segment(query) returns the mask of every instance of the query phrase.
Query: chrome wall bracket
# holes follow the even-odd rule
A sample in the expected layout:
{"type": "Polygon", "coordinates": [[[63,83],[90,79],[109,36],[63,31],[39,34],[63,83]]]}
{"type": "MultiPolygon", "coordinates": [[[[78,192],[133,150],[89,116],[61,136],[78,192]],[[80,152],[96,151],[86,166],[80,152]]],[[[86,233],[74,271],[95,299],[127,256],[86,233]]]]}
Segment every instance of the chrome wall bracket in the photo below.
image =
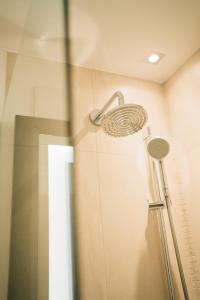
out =
{"type": "Polygon", "coordinates": [[[89,118],[92,123],[97,126],[101,126],[101,121],[103,116],[103,112],[102,114],[101,110],[95,109],[97,110],[93,110],[89,115],[89,118]]]}
{"type": "Polygon", "coordinates": [[[115,99],[118,98],[118,105],[123,105],[124,103],[124,96],[120,91],[116,91],[118,92],[115,92],[105,105],[104,105],[102,109],[96,109],[92,111],[89,115],[89,118],[92,123],[97,126],[101,126],[101,121],[104,115],[104,113],[106,110],[115,99]]]}

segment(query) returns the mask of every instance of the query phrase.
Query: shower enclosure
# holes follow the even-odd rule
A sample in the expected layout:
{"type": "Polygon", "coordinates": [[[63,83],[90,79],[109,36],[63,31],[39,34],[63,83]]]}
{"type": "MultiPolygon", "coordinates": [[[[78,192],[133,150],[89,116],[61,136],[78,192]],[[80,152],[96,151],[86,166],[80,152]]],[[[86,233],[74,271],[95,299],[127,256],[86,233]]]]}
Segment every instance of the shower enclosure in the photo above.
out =
{"type": "MultiPolygon", "coordinates": [[[[163,254],[167,280],[169,295],[170,300],[175,300],[176,298],[173,276],[166,230],[165,220],[162,209],[166,208],[176,257],[182,287],[185,300],[189,300],[189,296],[184,273],[178,244],[171,210],[171,206],[166,179],[164,172],[163,160],[169,151],[169,144],[165,139],[157,137],[158,138],[151,138],[150,129],[148,126],[147,130],[148,134],[145,138],[146,145],[149,156],[148,159],[150,169],[151,168],[150,172],[153,176],[152,181],[154,185],[155,194],[155,198],[153,202],[149,203],[149,208],[151,209],[158,210],[157,216],[158,218],[158,224],[160,227],[160,232],[163,254]]],[[[90,120],[94,125],[103,127],[106,134],[116,137],[127,136],[141,130],[147,121],[147,114],[143,107],[135,104],[124,104],[124,97],[122,93],[117,91],[110,99],[101,110],[94,110],[89,116],[90,120]],[[116,97],[118,97],[118,106],[113,108],[106,113],[105,111],[116,97]]]]}
{"type": "Polygon", "coordinates": [[[71,65],[71,70],[73,105],[73,131],[75,151],[76,209],[77,230],[76,235],[78,264],[77,271],[79,292],[83,299],[129,299],[193,299],[197,300],[199,296],[198,283],[199,278],[197,253],[190,229],[189,212],[185,197],[185,192],[188,188],[187,165],[185,155],[183,160],[180,146],[172,136],[169,125],[169,117],[167,110],[166,96],[170,98],[171,94],[164,94],[163,89],[159,84],[154,83],[101,71],[71,65]]]}
{"type": "Polygon", "coordinates": [[[199,200],[200,188],[199,182],[200,172],[199,154],[200,148],[200,101],[199,80],[200,52],[199,48],[200,4],[199,0],[183,1],[174,0],[172,5],[167,1],[127,0],[123,1],[89,0],[2,0],[0,7],[0,225],[0,300],[68,300],[200,300],[200,231],[199,220],[200,204],[199,200]],[[157,54],[158,62],[149,62],[149,54],[157,54]],[[75,157],[72,164],[72,147],[75,157]]]}

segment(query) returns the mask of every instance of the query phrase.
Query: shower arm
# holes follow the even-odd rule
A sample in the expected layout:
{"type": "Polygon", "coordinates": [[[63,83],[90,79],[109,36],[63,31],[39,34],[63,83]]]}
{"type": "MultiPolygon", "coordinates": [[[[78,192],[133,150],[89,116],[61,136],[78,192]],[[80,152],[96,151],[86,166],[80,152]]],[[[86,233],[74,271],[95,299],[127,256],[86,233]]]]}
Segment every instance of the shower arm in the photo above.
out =
{"type": "Polygon", "coordinates": [[[97,109],[91,112],[89,116],[90,118],[90,120],[94,125],[99,126],[101,125],[101,121],[103,114],[106,110],[116,98],[118,98],[118,102],[119,106],[123,105],[124,103],[124,96],[120,91],[116,91],[118,92],[115,92],[105,105],[104,105],[102,109],[97,109]]]}

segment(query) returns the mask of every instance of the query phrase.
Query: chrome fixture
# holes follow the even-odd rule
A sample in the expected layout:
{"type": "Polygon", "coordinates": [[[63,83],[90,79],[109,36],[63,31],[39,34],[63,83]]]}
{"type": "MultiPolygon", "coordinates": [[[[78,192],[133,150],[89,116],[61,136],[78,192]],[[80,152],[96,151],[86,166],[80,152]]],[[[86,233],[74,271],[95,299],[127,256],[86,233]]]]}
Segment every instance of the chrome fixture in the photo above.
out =
{"type": "Polygon", "coordinates": [[[154,137],[148,141],[147,148],[148,152],[151,156],[152,157],[156,159],[161,160],[168,154],[170,149],[169,144],[166,140],[161,137],[154,137]]]}
{"type": "Polygon", "coordinates": [[[148,151],[153,177],[153,181],[155,185],[157,200],[149,203],[149,209],[153,208],[158,210],[158,218],[160,226],[161,236],[161,240],[163,248],[163,252],[165,260],[165,264],[169,291],[170,296],[170,300],[176,300],[174,289],[172,273],[170,259],[166,234],[165,223],[163,212],[161,208],[166,208],[174,247],[178,268],[183,291],[184,297],[185,300],[189,300],[189,296],[184,273],[182,263],[175,230],[173,219],[171,211],[171,202],[169,197],[167,184],[164,170],[163,159],[169,152],[170,147],[168,142],[164,139],[160,137],[150,138],[150,135],[146,140],[147,151],[148,151]]]}
{"type": "Polygon", "coordinates": [[[118,92],[114,93],[110,99],[104,106],[101,110],[95,110],[89,114],[90,121],[97,126],[102,126],[104,132],[112,136],[116,137],[120,137],[129,135],[134,133],[142,129],[146,122],[148,118],[145,109],[141,106],[137,104],[124,104],[124,97],[122,93],[118,91],[118,92]],[[118,98],[118,105],[113,108],[106,113],[105,112],[107,108],[108,108],[115,98],[118,98]]]}

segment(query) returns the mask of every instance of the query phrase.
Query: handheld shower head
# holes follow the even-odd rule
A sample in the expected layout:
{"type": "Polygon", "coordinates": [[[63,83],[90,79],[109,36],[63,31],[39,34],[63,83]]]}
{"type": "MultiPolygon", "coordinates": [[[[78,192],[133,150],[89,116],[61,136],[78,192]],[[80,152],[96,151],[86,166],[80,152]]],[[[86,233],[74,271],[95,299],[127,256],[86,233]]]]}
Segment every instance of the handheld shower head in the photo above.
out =
{"type": "Polygon", "coordinates": [[[160,137],[156,137],[151,139],[150,140],[147,145],[147,149],[149,154],[154,158],[160,160],[164,158],[169,152],[170,147],[168,142],[164,139],[160,137]]]}
{"type": "Polygon", "coordinates": [[[148,118],[147,114],[145,110],[142,106],[135,104],[124,104],[124,97],[120,92],[116,92],[111,98],[108,102],[103,108],[102,110],[97,110],[93,111],[90,115],[90,120],[93,124],[98,126],[102,126],[104,132],[112,136],[116,137],[120,137],[129,135],[134,133],[142,129],[146,122],[148,118]],[[104,113],[105,110],[111,102],[115,97],[119,97],[119,104],[115,107],[110,110],[106,113],[104,113]]]}

